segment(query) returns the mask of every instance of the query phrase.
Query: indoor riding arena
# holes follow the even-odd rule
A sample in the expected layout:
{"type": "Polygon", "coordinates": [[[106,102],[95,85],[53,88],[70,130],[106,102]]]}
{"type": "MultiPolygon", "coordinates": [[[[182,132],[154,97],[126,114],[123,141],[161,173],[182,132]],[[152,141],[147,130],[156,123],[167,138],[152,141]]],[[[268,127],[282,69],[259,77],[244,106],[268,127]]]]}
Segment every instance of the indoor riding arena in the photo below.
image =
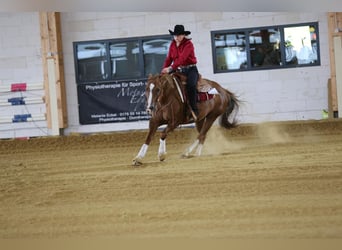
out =
{"type": "Polygon", "coordinates": [[[199,237],[228,238],[337,238],[342,235],[342,120],[258,124],[244,125],[229,131],[214,126],[209,132],[202,156],[184,159],[180,155],[195,136],[194,128],[179,128],[168,137],[167,159],[163,163],[157,159],[158,137],[153,141],[142,167],[132,167],[131,162],[147,132],[115,133],[83,136],[79,135],[56,137],[0,141],[0,184],[1,216],[0,233],[3,238],[49,238],[91,236],[147,238],[199,237]]]}
{"type": "MultiPolygon", "coordinates": [[[[28,12],[0,12],[0,239],[69,239],[73,238],[140,239],[201,239],[326,239],[341,238],[342,232],[342,12],[131,12],[28,12]],[[160,143],[160,135],[165,125],[159,126],[148,147],[145,140],[149,130],[149,122],[159,106],[161,92],[157,83],[148,90],[150,75],[159,75],[173,37],[168,33],[178,24],[183,24],[196,49],[197,67],[202,77],[216,82],[238,100],[233,111],[238,126],[228,129],[222,128],[218,119],[209,130],[200,154],[188,152],[198,136],[194,123],[182,124],[166,136],[166,158],[160,161],[157,154],[165,144],[160,143]]],[[[212,99],[197,100],[209,103],[221,94],[210,87],[202,96],[212,95],[212,99]]],[[[203,115],[203,121],[210,119],[203,115]]]]}

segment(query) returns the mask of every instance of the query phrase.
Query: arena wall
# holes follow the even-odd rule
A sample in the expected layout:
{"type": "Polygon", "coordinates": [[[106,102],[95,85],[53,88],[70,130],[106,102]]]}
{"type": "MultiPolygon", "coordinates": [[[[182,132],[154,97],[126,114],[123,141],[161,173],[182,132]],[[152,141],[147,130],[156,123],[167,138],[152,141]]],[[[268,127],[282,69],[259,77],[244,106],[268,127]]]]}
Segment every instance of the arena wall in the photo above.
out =
{"type": "Polygon", "coordinates": [[[0,113],[0,138],[22,138],[40,136],[45,136],[50,134],[46,120],[46,107],[44,101],[43,74],[41,54],[39,17],[38,13],[32,12],[13,12],[9,13],[0,13],[0,113]]]}
{"type": "MultiPolygon", "coordinates": [[[[265,12],[62,12],[61,17],[64,64],[67,100],[68,126],[64,131],[65,134],[74,133],[88,133],[140,129],[147,129],[148,121],[121,123],[114,123],[94,125],[79,125],[78,107],[73,49],[73,42],[92,40],[168,34],[168,30],[173,28],[175,24],[184,24],[186,28],[192,32],[191,36],[195,45],[198,59],[198,67],[202,75],[218,82],[235,93],[244,101],[238,118],[241,123],[257,123],[267,121],[278,121],[299,120],[322,119],[322,110],[328,108],[327,82],[330,76],[327,13],[265,12]],[[320,48],[321,66],[268,70],[213,74],[213,68],[210,31],[218,30],[301,23],[306,22],[319,22],[320,48]]],[[[43,81],[39,24],[39,12],[29,13],[4,13],[0,15],[1,46],[0,61],[0,84],[16,82],[39,82],[43,81]]],[[[45,124],[40,124],[48,134],[50,133],[45,124]]],[[[11,128],[13,124],[7,124],[7,129],[11,128]]]]}
{"type": "Polygon", "coordinates": [[[330,73],[327,28],[327,13],[277,13],[245,12],[240,13],[222,12],[171,12],[157,13],[134,12],[130,13],[62,13],[62,25],[66,81],[68,100],[68,113],[69,127],[66,132],[90,132],[135,129],[142,129],[147,128],[147,122],[121,123],[79,126],[78,115],[75,78],[72,42],[77,41],[154,35],[167,34],[169,29],[173,28],[176,23],[184,24],[186,28],[192,32],[191,36],[195,45],[198,58],[198,68],[203,76],[215,80],[238,95],[244,102],[240,111],[239,120],[244,123],[252,122],[296,120],[322,119],[322,109],[327,109],[327,83],[330,73]],[[269,70],[214,74],[213,70],[210,31],[215,30],[298,23],[319,21],[321,66],[300,68],[269,70]]]}

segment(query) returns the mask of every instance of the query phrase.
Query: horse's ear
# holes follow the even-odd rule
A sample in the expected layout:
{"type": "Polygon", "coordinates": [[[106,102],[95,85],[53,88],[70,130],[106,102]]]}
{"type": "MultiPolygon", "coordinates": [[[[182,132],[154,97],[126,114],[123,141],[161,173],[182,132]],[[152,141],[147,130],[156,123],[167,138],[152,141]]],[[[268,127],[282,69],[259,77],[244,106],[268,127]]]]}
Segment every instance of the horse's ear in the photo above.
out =
{"type": "Polygon", "coordinates": [[[153,76],[151,73],[148,75],[148,79],[151,79],[153,76]]]}

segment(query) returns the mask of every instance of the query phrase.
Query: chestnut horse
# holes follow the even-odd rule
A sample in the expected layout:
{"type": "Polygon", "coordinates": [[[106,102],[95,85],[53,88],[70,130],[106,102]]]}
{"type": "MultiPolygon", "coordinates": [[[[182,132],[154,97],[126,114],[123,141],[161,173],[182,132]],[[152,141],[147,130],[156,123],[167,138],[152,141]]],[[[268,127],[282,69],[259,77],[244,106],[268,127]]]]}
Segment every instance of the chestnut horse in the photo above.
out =
{"type": "MultiPolygon", "coordinates": [[[[165,160],[166,154],[166,138],[169,133],[182,124],[188,124],[194,122],[191,115],[185,92],[185,80],[183,75],[178,73],[171,74],[151,75],[148,78],[145,94],[147,101],[147,112],[151,114],[149,125],[149,131],[144,143],[136,156],[133,160],[132,165],[137,166],[142,164],[142,161],[146,154],[150,143],[159,126],[167,125],[162,131],[160,137],[160,143],[158,153],[159,161],[165,160]]],[[[236,112],[232,112],[237,109],[239,105],[239,101],[235,95],[215,82],[207,79],[200,78],[197,88],[200,92],[199,86],[206,91],[205,95],[208,99],[197,103],[199,114],[195,122],[197,130],[199,134],[196,140],[183,154],[184,157],[190,157],[192,152],[196,149],[195,155],[200,156],[207,133],[217,118],[221,118],[219,124],[223,127],[229,129],[235,127],[237,123],[235,119],[236,112]],[[229,118],[232,114],[233,118],[229,118]]]]}

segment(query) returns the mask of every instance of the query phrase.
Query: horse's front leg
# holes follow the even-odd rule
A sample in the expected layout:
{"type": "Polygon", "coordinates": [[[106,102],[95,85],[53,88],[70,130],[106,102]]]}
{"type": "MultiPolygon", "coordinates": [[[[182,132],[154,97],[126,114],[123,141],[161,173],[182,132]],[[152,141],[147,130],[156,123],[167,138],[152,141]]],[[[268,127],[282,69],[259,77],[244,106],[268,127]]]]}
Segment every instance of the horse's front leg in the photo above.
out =
{"type": "Polygon", "coordinates": [[[168,133],[170,129],[169,130],[169,126],[165,126],[167,127],[161,132],[160,137],[160,142],[158,152],[158,157],[160,161],[164,161],[166,157],[166,138],[168,133]]]}
{"type": "Polygon", "coordinates": [[[160,141],[158,153],[158,157],[160,161],[164,161],[166,157],[166,142],[165,138],[164,140],[160,138],[160,141]]]}
{"type": "Polygon", "coordinates": [[[160,161],[164,161],[166,157],[166,138],[169,132],[173,131],[175,127],[175,125],[172,125],[168,124],[165,129],[161,132],[160,139],[160,141],[158,153],[158,157],[160,161]]]}
{"type": "Polygon", "coordinates": [[[132,164],[133,166],[137,166],[142,165],[142,161],[146,154],[150,143],[158,127],[157,123],[154,121],[150,120],[149,127],[149,131],[147,136],[145,140],[145,143],[141,146],[140,150],[134,159],[133,158],[132,164]]]}

